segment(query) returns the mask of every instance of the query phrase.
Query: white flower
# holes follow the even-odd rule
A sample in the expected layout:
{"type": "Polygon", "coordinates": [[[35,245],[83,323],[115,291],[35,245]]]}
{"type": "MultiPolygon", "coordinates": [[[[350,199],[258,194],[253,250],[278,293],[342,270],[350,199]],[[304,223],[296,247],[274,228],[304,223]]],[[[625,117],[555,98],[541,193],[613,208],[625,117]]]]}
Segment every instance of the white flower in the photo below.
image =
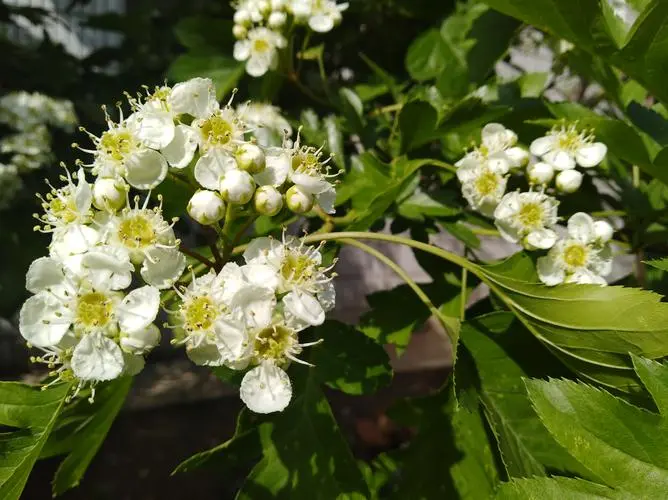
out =
{"type": "Polygon", "coordinates": [[[538,275],[542,282],[549,286],[553,286],[562,283],[598,284],[605,285],[607,281],[602,277],[611,273],[612,261],[608,247],[597,238],[595,223],[589,215],[580,212],[573,215],[568,221],[568,238],[559,240],[550,250],[547,255],[538,259],[537,264],[538,275]]]}
{"type": "Polygon", "coordinates": [[[99,178],[94,182],[93,189],[93,196],[92,194],[93,205],[100,210],[114,212],[124,207],[126,203],[129,189],[127,185],[120,179],[108,178],[99,178]]]}
{"type": "Polygon", "coordinates": [[[528,166],[526,171],[530,184],[547,185],[552,181],[554,177],[554,169],[551,165],[544,162],[537,162],[528,166]]]}
{"type": "Polygon", "coordinates": [[[269,16],[267,22],[268,26],[272,28],[281,28],[286,23],[287,19],[287,13],[280,11],[273,11],[269,16]]]}
{"type": "Polygon", "coordinates": [[[234,46],[233,55],[236,60],[241,61],[246,61],[246,72],[253,77],[258,77],[264,75],[268,70],[277,68],[278,63],[278,49],[286,48],[287,42],[281,34],[264,27],[257,27],[250,30],[247,35],[247,39],[237,41],[234,46]]]}
{"type": "Polygon", "coordinates": [[[260,263],[254,263],[239,267],[236,263],[227,263],[220,272],[219,277],[224,283],[223,301],[234,311],[240,313],[244,323],[249,328],[261,328],[270,324],[276,304],[276,290],[279,285],[279,278],[275,269],[271,266],[260,263]]]}
{"type": "Polygon", "coordinates": [[[293,238],[285,238],[283,242],[264,237],[253,240],[244,253],[244,258],[248,264],[263,264],[273,267],[278,277],[277,292],[284,295],[282,302],[287,315],[295,318],[299,321],[316,326],[323,323],[325,318],[325,312],[333,308],[335,293],[329,272],[333,268],[334,264],[328,267],[322,266],[322,257],[319,247],[308,246],[293,238]]]}
{"type": "Polygon", "coordinates": [[[342,18],[341,13],[348,8],[348,3],[337,4],[334,0],[292,0],[291,5],[291,9],[298,21],[307,22],[308,26],[314,31],[322,33],[328,32],[341,22],[342,18]]]}
{"type": "Polygon", "coordinates": [[[86,180],[84,171],[81,167],[74,178],[70,174],[65,168],[67,184],[63,187],[56,189],[51,186],[50,192],[43,197],[38,194],[44,214],[36,218],[45,225],[40,229],[47,232],[56,229],[64,228],[71,225],[88,224],[92,218],[91,206],[93,199],[93,192],[90,185],[86,180]]]}
{"type": "Polygon", "coordinates": [[[608,151],[606,145],[600,142],[594,142],[594,136],[589,133],[578,131],[576,124],[555,127],[544,136],[533,141],[530,147],[531,153],[542,158],[542,160],[550,164],[557,170],[567,170],[575,168],[576,164],[584,168],[594,167],[602,161],[608,151]]]}
{"type": "Polygon", "coordinates": [[[187,208],[188,214],[196,221],[204,225],[210,225],[214,224],[220,220],[225,216],[225,204],[219,194],[212,191],[204,190],[199,190],[193,195],[188,203],[187,208]]]}
{"type": "Polygon", "coordinates": [[[253,102],[242,105],[237,109],[238,113],[249,126],[252,134],[257,140],[259,145],[263,147],[280,146],[283,142],[284,138],[292,136],[292,128],[289,123],[282,115],[279,108],[270,104],[253,102]]]}
{"type": "Polygon", "coordinates": [[[179,83],[173,87],[167,99],[167,101],[173,112],[177,114],[187,114],[197,118],[205,118],[210,116],[218,110],[219,106],[216,96],[214,84],[211,79],[195,77],[185,82],[179,83]]]}
{"type": "Polygon", "coordinates": [[[268,185],[257,187],[254,196],[254,207],[258,213],[269,216],[274,216],[283,208],[283,198],[280,192],[275,187],[268,185]]]}
{"type": "Polygon", "coordinates": [[[551,228],[557,223],[557,211],[558,201],[552,197],[539,192],[513,192],[505,195],[496,208],[494,212],[495,223],[502,237],[510,242],[518,242],[527,248],[534,248],[547,249],[553,246],[558,236],[551,228]]]}
{"type": "Polygon", "coordinates": [[[614,233],[614,228],[608,222],[601,220],[594,222],[594,231],[596,239],[599,244],[606,244],[611,240],[614,233]]]}
{"type": "Polygon", "coordinates": [[[219,190],[224,200],[233,204],[244,204],[249,202],[252,198],[256,187],[254,179],[248,172],[241,170],[228,170],[221,180],[219,190]]]}
{"type": "Polygon", "coordinates": [[[583,179],[583,174],[575,169],[560,171],[556,178],[555,183],[557,188],[560,192],[569,194],[577,191],[581,186],[583,179]]]}
{"type": "Polygon", "coordinates": [[[472,208],[487,216],[492,216],[494,210],[504,195],[506,189],[507,179],[503,168],[504,164],[484,161],[483,163],[468,162],[460,166],[457,171],[457,175],[461,183],[462,194],[472,208]]]}
{"type": "Polygon", "coordinates": [[[124,367],[124,361],[123,354],[118,344],[98,331],[97,331],[83,337],[79,342],[74,349],[70,363],[72,371],[76,378],[82,381],[88,381],[95,382],[112,380],[121,375],[124,367]]]}
{"type": "Polygon", "coordinates": [[[182,274],[186,264],[185,256],[178,250],[179,242],[175,237],[172,226],[165,221],[162,216],[161,207],[147,209],[148,196],[143,206],[139,206],[136,197],[134,208],[126,207],[117,214],[100,214],[99,224],[101,225],[102,237],[106,244],[123,248],[129,253],[133,263],[142,264],[141,275],[146,282],[161,289],[170,287],[182,274]]]}
{"type": "Polygon", "coordinates": [[[522,148],[515,145],[517,141],[517,135],[511,130],[498,123],[489,123],[483,127],[481,134],[482,138],[481,145],[477,147],[468,153],[455,164],[458,168],[466,165],[473,166],[485,162],[495,171],[501,174],[505,174],[509,169],[524,166],[528,161],[529,154],[522,148]]]}

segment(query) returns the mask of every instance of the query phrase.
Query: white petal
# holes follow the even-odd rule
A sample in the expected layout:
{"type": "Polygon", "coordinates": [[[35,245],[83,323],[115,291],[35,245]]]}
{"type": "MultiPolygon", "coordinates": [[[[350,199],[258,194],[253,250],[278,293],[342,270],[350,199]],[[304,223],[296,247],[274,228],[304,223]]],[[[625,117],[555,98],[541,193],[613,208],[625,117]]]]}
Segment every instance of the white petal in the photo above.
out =
{"type": "Polygon", "coordinates": [[[219,108],[216,97],[214,84],[211,79],[197,77],[178,84],[174,86],[169,97],[169,103],[173,112],[179,114],[184,113],[189,114],[197,118],[204,118],[210,115],[219,108]]]}
{"type": "Polygon", "coordinates": [[[515,243],[519,242],[520,238],[520,233],[517,228],[501,219],[496,219],[495,224],[498,230],[501,237],[507,241],[515,243]]]}
{"type": "Polygon", "coordinates": [[[225,363],[225,358],[216,345],[211,343],[203,343],[195,347],[190,345],[186,347],[186,353],[190,360],[197,365],[204,366],[223,366],[225,363]]]}
{"type": "Polygon", "coordinates": [[[131,284],[134,267],[131,262],[129,254],[123,247],[101,246],[93,249],[84,255],[81,260],[81,266],[93,284],[99,286],[103,285],[107,288],[113,290],[121,290],[127,288],[131,284]]]}
{"type": "Polygon", "coordinates": [[[557,170],[567,170],[574,169],[576,165],[575,160],[572,155],[564,151],[558,150],[552,150],[544,155],[543,158],[544,161],[550,164],[557,170]]]}
{"type": "Polygon", "coordinates": [[[154,149],[160,149],[168,145],[174,139],[175,129],[172,114],[163,109],[154,109],[147,107],[137,113],[137,121],[135,131],[137,137],[148,147],[154,149]]]}
{"type": "Polygon", "coordinates": [[[79,214],[85,214],[90,209],[92,202],[92,190],[90,184],[86,181],[84,169],[80,168],[77,174],[78,180],[77,186],[74,194],[74,198],[76,209],[79,214]]]}
{"type": "Polygon", "coordinates": [[[135,153],[128,158],[126,162],[126,179],[130,185],[138,189],[145,190],[152,189],[159,185],[166,177],[168,169],[168,165],[166,160],[159,152],[149,149],[144,149],[135,153]]]}
{"type": "Polygon", "coordinates": [[[214,330],[216,337],[215,343],[220,353],[221,358],[226,362],[237,362],[248,354],[250,344],[250,340],[244,325],[237,321],[222,319],[218,319],[214,326],[214,330]]]}
{"type": "Polygon", "coordinates": [[[137,354],[143,354],[149,351],[155,347],[160,343],[161,336],[160,331],[156,325],[151,323],[146,327],[131,333],[123,332],[121,333],[120,344],[121,348],[128,353],[137,354]]]}
{"type": "Polygon", "coordinates": [[[321,325],[325,319],[325,312],[319,301],[314,297],[307,293],[297,291],[293,291],[285,295],[282,300],[285,307],[286,311],[293,315],[297,318],[313,326],[321,325]]]}
{"type": "Polygon", "coordinates": [[[482,143],[485,145],[489,145],[495,143],[499,138],[500,135],[502,140],[505,136],[506,128],[501,124],[492,122],[487,124],[482,128],[481,133],[482,143]]]}
{"type": "Polygon", "coordinates": [[[505,153],[501,152],[490,155],[488,158],[487,163],[489,167],[492,171],[501,175],[505,175],[509,170],[511,166],[505,153]]]}
{"type": "Polygon", "coordinates": [[[240,268],[241,269],[246,280],[250,283],[254,285],[276,290],[279,284],[279,277],[275,268],[271,266],[263,264],[248,264],[240,268]]]}
{"type": "Polygon", "coordinates": [[[276,299],[274,291],[265,287],[250,285],[245,285],[239,289],[232,299],[230,305],[232,309],[238,310],[243,314],[245,323],[248,328],[262,328],[267,326],[271,323],[272,317],[276,303],[276,299]]]}
{"type": "Polygon", "coordinates": [[[215,191],[219,189],[221,181],[227,171],[238,167],[233,157],[222,151],[212,150],[200,157],[195,166],[194,171],[195,178],[199,184],[205,188],[215,191]]]}
{"type": "Polygon", "coordinates": [[[261,172],[254,175],[254,179],[258,185],[270,185],[275,187],[279,187],[286,181],[290,168],[291,162],[289,156],[285,154],[279,155],[266,155],[266,168],[261,172]]]}
{"type": "Polygon", "coordinates": [[[292,388],[288,375],[280,368],[273,363],[269,362],[264,363],[246,373],[241,383],[240,390],[240,396],[242,400],[251,411],[265,414],[284,410],[290,402],[292,394],[292,388]]]}
{"type": "Polygon", "coordinates": [[[123,354],[119,346],[112,340],[100,334],[89,334],[84,336],[75,348],[72,356],[71,365],[74,374],[78,379],[86,381],[103,381],[115,379],[119,376],[123,370],[124,364],[123,354]]]}
{"type": "Polygon", "coordinates": [[[495,210],[494,214],[494,218],[503,220],[513,216],[518,211],[520,207],[519,196],[517,192],[511,192],[504,196],[495,210]]]}
{"type": "Polygon", "coordinates": [[[276,270],[280,268],[284,253],[284,249],[282,243],[274,238],[264,237],[260,237],[252,240],[243,254],[246,263],[260,263],[272,265],[276,270]]]}
{"type": "Polygon", "coordinates": [[[592,218],[587,214],[582,212],[578,212],[569,218],[567,224],[569,236],[582,243],[587,244],[594,241],[596,237],[594,222],[592,218]]]}
{"type": "Polygon", "coordinates": [[[316,32],[323,33],[328,32],[332,30],[334,26],[334,21],[332,17],[326,14],[319,14],[309,18],[308,24],[311,29],[316,32]]]}
{"type": "Polygon", "coordinates": [[[565,282],[567,283],[588,284],[607,285],[605,279],[599,276],[587,269],[583,268],[577,270],[572,274],[566,278],[565,282]]]}
{"type": "Polygon", "coordinates": [[[555,142],[555,137],[551,135],[541,137],[533,141],[530,146],[530,150],[531,154],[541,157],[546,154],[553,149],[555,142]]]}
{"type": "Polygon", "coordinates": [[[335,288],[332,282],[328,281],[322,286],[321,290],[317,293],[317,297],[325,312],[331,310],[335,307],[336,293],[335,288]]]}
{"type": "Polygon", "coordinates": [[[54,346],[58,344],[70,327],[72,316],[71,311],[64,307],[63,303],[46,292],[42,292],[27,299],[21,309],[19,317],[19,330],[22,336],[33,345],[41,347],[54,346]]]}
{"type": "Polygon", "coordinates": [[[520,147],[513,147],[504,151],[509,160],[511,168],[517,168],[522,166],[528,163],[529,157],[529,153],[524,149],[520,147]]]}
{"type": "Polygon", "coordinates": [[[196,133],[191,127],[181,124],[176,127],[174,136],[172,141],[160,151],[171,167],[182,169],[187,167],[193,159],[198,144],[196,133]]]}
{"type": "Polygon", "coordinates": [[[240,40],[235,43],[233,50],[233,56],[235,60],[240,61],[246,61],[250,56],[251,41],[247,40],[240,40]]]}
{"type": "Polygon", "coordinates": [[[537,272],[540,280],[548,286],[554,286],[564,282],[565,272],[552,257],[548,254],[548,256],[538,258],[537,263],[537,272]]]}
{"type": "Polygon", "coordinates": [[[148,253],[148,258],[144,259],[140,273],[145,282],[158,288],[163,289],[171,287],[179,278],[182,274],[186,266],[186,258],[177,248],[153,248],[148,253]]]}
{"type": "Polygon", "coordinates": [[[290,177],[291,181],[306,192],[312,194],[319,194],[331,188],[331,184],[325,179],[321,177],[308,175],[299,173],[292,173],[290,177]]]}
{"type": "Polygon", "coordinates": [[[336,191],[332,186],[331,188],[317,195],[316,198],[318,204],[323,211],[328,214],[334,214],[336,211],[334,205],[336,198],[336,191]]]}
{"type": "Polygon", "coordinates": [[[100,234],[96,230],[88,226],[76,224],[66,226],[63,230],[54,232],[52,242],[50,246],[51,253],[60,259],[64,259],[69,256],[84,253],[99,242],[100,234]]]}
{"type": "Polygon", "coordinates": [[[160,294],[157,288],[150,286],[144,286],[130,292],[123,300],[116,310],[116,316],[118,320],[121,331],[127,333],[132,333],[141,330],[145,328],[154,321],[157,315],[160,303],[160,294]]]}
{"type": "Polygon", "coordinates": [[[271,59],[264,57],[259,57],[253,54],[248,60],[246,64],[246,72],[251,76],[255,77],[259,77],[263,75],[270,69],[271,63],[271,59]]]}
{"type": "Polygon", "coordinates": [[[553,230],[549,229],[542,229],[533,231],[527,235],[526,240],[529,246],[533,249],[541,249],[546,250],[551,248],[556,243],[557,239],[557,234],[553,230]]]}
{"type": "Polygon", "coordinates": [[[596,236],[596,240],[600,243],[606,243],[610,241],[614,233],[614,227],[606,221],[600,220],[594,222],[594,231],[596,236]]]}
{"type": "Polygon", "coordinates": [[[31,263],[26,275],[26,289],[35,294],[45,289],[58,286],[64,283],[65,276],[64,271],[61,265],[57,260],[47,257],[41,257],[31,263]]]}
{"type": "Polygon", "coordinates": [[[597,142],[578,149],[576,153],[576,160],[579,165],[585,168],[593,167],[599,164],[604,158],[607,152],[607,147],[604,143],[597,142]]]}

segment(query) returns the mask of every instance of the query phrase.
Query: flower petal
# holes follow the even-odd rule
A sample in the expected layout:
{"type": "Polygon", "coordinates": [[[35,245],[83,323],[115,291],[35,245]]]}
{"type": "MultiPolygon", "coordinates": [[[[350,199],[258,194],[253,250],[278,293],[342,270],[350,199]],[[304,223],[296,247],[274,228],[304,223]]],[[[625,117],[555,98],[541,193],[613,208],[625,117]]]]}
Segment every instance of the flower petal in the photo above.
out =
{"type": "Polygon", "coordinates": [[[235,60],[239,61],[243,61],[247,60],[250,56],[251,50],[251,42],[248,40],[239,40],[234,45],[233,52],[233,56],[235,60]]]}
{"type": "Polygon", "coordinates": [[[280,268],[284,253],[284,249],[281,242],[273,238],[265,237],[260,237],[252,240],[243,254],[244,259],[246,263],[259,263],[268,264],[277,269],[280,268]]]}
{"type": "Polygon", "coordinates": [[[179,278],[182,274],[186,266],[186,257],[176,248],[158,248],[156,247],[147,252],[148,258],[144,259],[140,273],[146,283],[160,289],[165,289],[171,287],[179,278]]]}
{"type": "Polygon", "coordinates": [[[504,151],[509,161],[511,168],[517,168],[523,166],[527,164],[529,159],[529,153],[524,149],[520,147],[513,147],[504,151]]]}
{"type": "Polygon", "coordinates": [[[247,284],[241,287],[234,295],[230,303],[230,307],[234,310],[240,311],[244,318],[244,322],[248,328],[262,328],[268,326],[271,322],[276,302],[275,292],[269,288],[247,284]]]}
{"type": "Polygon", "coordinates": [[[143,354],[151,350],[160,343],[161,336],[160,331],[156,325],[151,323],[146,327],[131,333],[121,332],[120,343],[121,348],[126,352],[134,354],[143,354]]]}
{"type": "Polygon", "coordinates": [[[239,321],[232,321],[221,318],[217,320],[214,326],[214,330],[216,337],[215,343],[220,353],[221,358],[226,362],[236,362],[247,356],[250,345],[250,340],[247,331],[239,321]]]}
{"type": "Polygon", "coordinates": [[[78,214],[85,214],[91,208],[93,194],[92,192],[91,185],[86,181],[84,168],[80,168],[77,174],[78,180],[77,186],[74,193],[74,198],[76,209],[78,214]]]}
{"type": "Polygon", "coordinates": [[[241,383],[240,390],[240,396],[242,400],[251,411],[264,414],[282,411],[287,407],[291,399],[292,393],[292,389],[289,377],[283,370],[271,362],[265,362],[246,373],[241,383]]]}
{"type": "Polygon", "coordinates": [[[311,295],[307,293],[297,291],[293,291],[285,295],[282,300],[287,312],[299,319],[313,326],[321,325],[325,319],[325,312],[323,307],[317,299],[311,295]]]}
{"type": "Polygon", "coordinates": [[[298,173],[292,173],[290,176],[290,180],[306,192],[315,195],[319,194],[331,188],[331,184],[324,178],[317,176],[310,176],[306,174],[298,173]]]}
{"type": "Polygon", "coordinates": [[[172,90],[168,100],[172,111],[177,114],[185,113],[193,116],[196,118],[204,118],[210,115],[217,110],[219,106],[216,98],[214,85],[211,79],[197,77],[175,85],[172,90]]]}
{"type": "Polygon", "coordinates": [[[526,242],[530,248],[535,249],[541,249],[545,250],[549,249],[554,246],[558,238],[556,233],[550,229],[539,229],[532,232],[528,234],[526,238],[526,242]]]}
{"type": "Polygon", "coordinates": [[[607,146],[599,141],[585,146],[578,149],[576,153],[576,160],[578,164],[584,168],[588,168],[593,167],[601,163],[607,153],[607,146]]]}
{"type": "Polygon", "coordinates": [[[63,303],[46,292],[42,292],[27,299],[20,310],[19,321],[19,330],[22,336],[31,344],[40,347],[54,346],[58,344],[69,329],[72,321],[72,314],[70,310],[64,307],[63,303]]]}
{"type": "Polygon", "coordinates": [[[575,160],[572,155],[564,151],[558,150],[552,150],[547,153],[543,156],[543,160],[548,163],[552,165],[556,170],[567,170],[574,169],[576,165],[575,160]]]}
{"type": "Polygon", "coordinates": [[[77,345],[74,350],[71,361],[71,367],[74,374],[78,379],[86,381],[103,381],[115,379],[123,372],[124,362],[123,354],[119,346],[111,339],[98,333],[85,335],[77,345]]]}
{"type": "Polygon", "coordinates": [[[64,259],[72,255],[82,254],[98,243],[100,236],[99,232],[91,227],[79,224],[73,224],[65,227],[64,229],[54,232],[50,248],[51,254],[61,259],[64,259]]]}
{"type": "Polygon", "coordinates": [[[96,287],[104,287],[113,290],[121,290],[130,286],[134,269],[128,253],[124,248],[116,246],[102,246],[95,247],[81,257],[81,269],[96,287]]]}
{"type": "Polygon", "coordinates": [[[570,237],[582,243],[587,244],[594,241],[596,238],[595,228],[593,219],[587,214],[583,212],[578,212],[570,217],[567,223],[568,233],[570,237]]]}
{"type": "Polygon", "coordinates": [[[317,203],[324,212],[328,214],[334,214],[336,211],[334,205],[336,198],[336,191],[334,187],[330,185],[331,189],[326,190],[316,196],[317,203]]]}
{"type": "Polygon", "coordinates": [[[334,285],[330,280],[322,285],[321,290],[317,294],[317,298],[324,310],[324,311],[328,311],[332,310],[335,306],[336,295],[336,291],[334,285]]]}
{"type": "Polygon", "coordinates": [[[147,107],[136,113],[135,135],[148,147],[154,149],[160,149],[168,145],[174,139],[175,129],[172,114],[163,109],[158,109],[147,107]]]}
{"type": "Polygon", "coordinates": [[[272,60],[269,58],[263,56],[251,55],[246,64],[246,72],[251,76],[255,77],[259,77],[265,74],[270,68],[272,60]]]}
{"type": "Polygon", "coordinates": [[[541,157],[546,154],[554,148],[555,142],[555,137],[551,135],[538,138],[533,141],[530,146],[530,150],[531,154],[541,157]]]}
{"type": "Polygon", "coordinates": [[[49,257],[41,257],[31,263],[26,275],[26,289],[34,294],[46,289],[58,286],[63,284],[65,279],[65,274],[62,265],[56,260],[49,257]]]}
{"type": "Polygon", "coordinates": [[[152,189],[159,185],[166,177],[168,169],[168,164],[164,157],[158,152],[151,149],[143,149],[131,155],[127,160],[125,164],[126,170],[126,179],[131,186],[143,190],[152,189]]]}
{"type": "Polygon", "coordinates": [[[157,288],[150,286],[144,286],[130,292],[122,301],[116,310],[116,316],[118,320],[121,331],[127,333],[131,333],[136,332],[145,328],[154,321],[157,315],[160,303],[160,294],[157,288]]]}
{"type": "Polygon", "coordinates": [[[549,255],[537,259],[537,272],[540,280],[547,286],[555,286],[563,282],[565,278],[565,271],[558,265],[557,261],[549,255]]]}
{"type": "Polygon", "coordinates": [[[226,172],[232,169],[237,169],[236,161],[233,157],[222,151],[216,151],[212,150],[200,157],[194,168],[194,176],[198,183],[205,188],[216,191],[220,188],[220,183],[226,172]]]}
{"type": "Polygon", "coordinates": [[[181,124],[176,126],[173,139],[169,144],[162,148],[161,152],[171,167],[181,169],[187,167],[193,158],[198,145],[196,133],[192,128],[186,125],[181,124]]]}
{"type": "Polygon", "coordinates": [[[332,30],[334,26],[334,19],[330,16],[326,14],[319,14],[310,17],[308,23],[309,27],[315,32],[324,33],[328,32],[332,30]]]}
{"type": "Polygon", "coordinates": [[[254,179],[259,186],[266,185],[277,187],[281,186],[286,181],[290,168],[291,162],[289,156],[285,154],[273,155],[266,155],[266,168],[261,172],[254,175],[254,179]]]}

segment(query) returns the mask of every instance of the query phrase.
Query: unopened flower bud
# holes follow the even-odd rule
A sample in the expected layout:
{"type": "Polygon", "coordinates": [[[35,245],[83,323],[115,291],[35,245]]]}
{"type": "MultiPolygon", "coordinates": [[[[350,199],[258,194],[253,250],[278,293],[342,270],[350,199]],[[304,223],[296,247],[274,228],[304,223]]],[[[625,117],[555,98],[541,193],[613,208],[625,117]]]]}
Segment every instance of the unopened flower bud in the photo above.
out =
{"type": "Polygon", "coordinates": [[[556,185],[558,190],[564,193],[573,193],[578,190],[582,183],[583,177],[582,173],[574,169],[561,171],[556,177],[556,185]]]}
{"type": "Polygon", "coordinates": [[[264,15],[268,14],[271,10],[271,5],[269,1],[267,0],[258,0],[256,3],[256,8],[264,15]]]}
{"type": "Polygon", "coordinates": [[[239,168],[248,172],[251,174],[256,174],[261,172],[265,169],[266,161],[264,153],[260,147],[254,144],[246,143],[239,147],[236,152],[236,160],[239,168]]]}
{"type": "Polygon", "coordinates": [[[606,221],[600,220],[594,222],[594,232],[596,239],[600,244],[604,244],[609,242],[612,238],[614,231],[614,227],[606,221]]]}
{"type": "Polygon", "coordinates": [[[255,189],[255,182],[248,172],[241,170],[230,170],[225,175],[220,185],[220,191],[224,200],[234,204],[244,204],[252,199],[255,189]]]}
{"type": "Polygon", "coordinates": [[[211,225],[222,219],[225,214],[225,203],[219,194],[208,190],[200,190],[195,193],[190,200],[187,206],[187,211],[191,218],[203,225],[211,225]]]}
{"type": "Polygon", "coordinates": [[[274,11],[269,15],[268,22],[269,27],[274,28],[278,28],[282,27],[285,23],[287,19],[287,13],[280,11],[274,11]]]}
{"type": "Polygon", "coordinates": [[[272,186],[267,185],[265,186],[260,186],[256,191],[254,197],[254,206],[258,213],[269,216],[274,216],[280,211],[283,206],[283,199],[281,194],[277,189],[272,186]]]}
{"type": "Polygon", "coordinates": [[[529,180],[531,184],[545,185],[550,183],[554,177],[554,168],[550,165],[544,162],[539,162],[528,166],[526,172],[529,180]]]}
{"type": "Polygon", "coordinates": [[[312,209],[314,202],[314,196],[304,191],[298,186],[294,185],[286,192],[285,196],[287,205],[290,210],[295,213],[300,214],[306,213],[312,209]]]}
{"type": "Polygon", "coordinates": [[[251,17],[249,12],[245,9],[238,9],[234,14],[233,19],[235,24],[238,25],[245,26],[249,25],[251,21],[251,17]]]}
{"type": "Polygon", "coordinates": [[[120,180],[109,178],[99,178],[94,182],[93,189],[93,205],[100,210],[114,212],[124,207],[126,203],[127,198],[126,194],[128,189],[124,182],[120,180]]]}
{"type": "Polygon", "coordinates": [[[143,329],[132,333],[122,332],[120,338],[120,347],[125,351],[134,354],[143,354],[149,351],[158,345],[160,342],[161,335],[159,330],[156,325],[152,324],[143,329]]]}
{"type": "Polygon", "coordinates": [[[239,24],[235,24],[232,31],[235,38],[240,40],[245,38],[248,32],[247,28],[243,25],[239,24]]]}

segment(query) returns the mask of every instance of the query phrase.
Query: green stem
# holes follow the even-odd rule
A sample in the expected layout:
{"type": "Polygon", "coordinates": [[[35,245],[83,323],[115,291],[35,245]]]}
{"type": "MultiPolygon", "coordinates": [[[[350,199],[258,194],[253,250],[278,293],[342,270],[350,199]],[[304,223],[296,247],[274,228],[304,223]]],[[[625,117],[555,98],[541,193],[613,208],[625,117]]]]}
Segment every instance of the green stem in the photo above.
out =
{"type": "Polygon", "coordinates": [[[622,210],[605,210],[601,211],[596,211],[589,213],[593,217],[600,217],[602,218],[607,217],[620,216],[621,217],[626,216],[626,211],[622,210]]]}
{"type": "Polygon", "coordinates": [[[214,263],[210,261],[204,256],[180,244],[179,250],[184,254],[196,260],[209,268],[213,268],[215,267],[214,263]]]}

